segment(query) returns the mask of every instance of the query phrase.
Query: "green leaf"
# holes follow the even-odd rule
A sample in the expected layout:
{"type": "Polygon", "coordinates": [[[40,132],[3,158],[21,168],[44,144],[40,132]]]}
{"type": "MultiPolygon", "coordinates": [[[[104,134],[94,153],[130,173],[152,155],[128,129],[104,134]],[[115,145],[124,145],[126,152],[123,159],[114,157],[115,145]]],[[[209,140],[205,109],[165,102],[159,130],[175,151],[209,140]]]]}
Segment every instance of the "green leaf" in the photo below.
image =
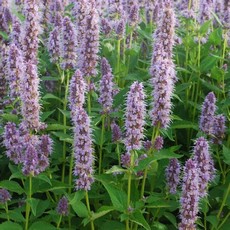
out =
{"type": "Polygon", "coordinates": [[[171,126],[172,129],[187,129],[191,128],[195,130],[198,130],[198,125],[193,123],[194,122],[183,120],[179,121],[174,121],[171,126]]]}
{"type": "Polygon", "coordinates": [[[111,206],[103,206],[96,212],[98,213],[93,213],[91,217],[91,220],[95,220],[101,217],[114,210],[115,209],[111,206]]]}
{"type": "Polygon", "coordinates": [[[179,158],[183,156],[181,155],[180,155],[173,153],[171,149],[163,149],[158,152],[154,153],[154,156],[148,157],[140,161],[137,167],[134,168],[135,172],[141,171],[142,170],[149,166],[150,164],[156,161],[164,159],[179,158]]]}
{"type": "Polygon", "coordinates": [[[4,188],[12,192],[14,192],[20,195],[25,192],[24,191],[23,189],[17,182],[13,181],[3,180],[5,181],[1,181],[0,184],[0,188],[4,188]]]}
{"type": "Polygon", "coordinates": [[[49,177],[43,174],[39,174],[36,178],[37,179],[39,179],[48,183],[52,186],[52,184],[49,178],[47,178],[49,177]]]}
{"type": "Polygon", "coordinates": [[[56,110],[52,110],[52,111],[43,112],[41,116],[41,121],[44,122],[49,116],[53,114],[56,110]]]}
{"type": "Polygon", "coordinates": [[[39,221],[35,222],[30,226],[29,230],[36,230],[40,229],[45,230],[56,230],[57,228],[45,221],[39,221]]]}
{"type": "Polygon", "coordinates": [[[139,210],[135,212],[130,216],[130,220],[135,223],[136,223],[141,226],[145,228],[147,230],[151,230],[150,226],[149,225],[145,219],[142,213],[139,211],[139,210]]]}
{"type": "Polygon", "coordinates": [[[70,111],[64,110],[58,108],[58,109],[62,114],[68,118],[70,118],[70,111]]]}
{"type": "Polygon", "coordinates": [[[5,222],[1,224],[0,225],[0,229],[3,230],[19,230],[23,229],[22,226],[19,225],[19,224],[8,221],[6,222],[5,222]]]}
{"type": "Polygon", "coordinates": [[[203,24],[201,25],[203,26],[201,26],[199,31],[201,35],[205,35],[208,31],[210,27],[212,21],[210,20],[208,21],[207,21],[203,24]]]}
{"type": "Polygon", "coordinates": [[[217,216],[211,215],[209,216],[207,216],[206,219],[209,223],[210,222],[213,227],[216,228],[218,224],[218,221],[217,216]]]}
{"type": "Polygon", "coordinates": [[[177,222],[176,218],[173,214],[168,212],[164,212],[164,216],[172,223],[175,228],[177,228],[177,222]]]}
{"type": "Polygon", "coordinates": [[[1,115],[2,118],[7,121],[11,122],[18,123],[19,119],[17,115],[13,114],[7,114],[5,113],[1,115]]]}
{"type": "Polygon", "coordinates": [[[72,128],[70,126],[66,126],[59,124],[48,124],[46,131],[47,129],[47,131],[54,130],[62,130],[72,128]]]}
{"type": "Polygon", "coordinates": [[[106,171],[106,174],[121,173],[123,173],[127,171],[127,170],[115,165],[113,166],[112,167],[112,168],[106,171]]]}
{"type": "Polygon", "coordinates": [[[39,199],[32,198],[28,200],[29,205],[30,204],[33,215],[36,216],[38,203],[39,203],[39,199]]]}
{"type": "Polygon", "coordinates": [[[60,101],[62,103],[64,102],[58,97],[52,94],[49,93],[45,95],[45,97],[44,95],[42,99],[44,100],[48,99],[52,99],[60,101]]]}
{"type": "Polygon", "coordinates": [[[73,143],[73,137],[71,135],[63,133],[64,132],[52,132],[55,136],[59,138],[60,141],[64,141],[71,144],[73,143]]]}
{"type": "Polygon", "coordinates": [[[127,195],[126,194],[123,190],[119,189],[110,182],[112,181],[108,181],[104,180],[101,176],[96,176],[95,178],[102,183],[105,188],[109,194],[110,198],[115,209],[122,212],[126,210],[127,195]]]}
{"type": "Polygon", "coordinates": [[[201,63],[201,71],[203,72],[207,72],[211,70],[216,64],[218,60],[219,59],[213,56],[208,56],[204,58],[201,63]]]}
{"type": "Polygon", "coordinates": [[[224,161],[226,164],[230,165],[230,149],[223,145],[223,149],[224,161]]]}
{"type": "Polygon", "coordinates": [[[78,216],[82,218],[90,216],[89,215],[89,214],[86,206],[83,202],[79,201],[75,203],[71,203],[71,205],[73,209],[78,216]]]}

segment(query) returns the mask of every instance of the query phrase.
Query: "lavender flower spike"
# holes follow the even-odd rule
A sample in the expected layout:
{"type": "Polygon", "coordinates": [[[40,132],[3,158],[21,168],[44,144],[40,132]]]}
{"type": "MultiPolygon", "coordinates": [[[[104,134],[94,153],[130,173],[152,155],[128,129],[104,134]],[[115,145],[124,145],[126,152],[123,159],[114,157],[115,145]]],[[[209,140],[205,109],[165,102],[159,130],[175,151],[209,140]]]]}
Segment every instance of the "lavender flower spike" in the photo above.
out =
{"type": "Polygon", "coordinates": [[[200,5],[199,7],[200,9],[199,22],[202,24],[206,21],[210,20],[213,16],[212,15],[212,11],[214,11],[214,0],[202,0],[201,2],[200,0],[200,5]]]}
{"type": "Polygon", "coordinates": [[[68,201],[66,197],[64,196],[59,200],[57,208],[57,213],[60,215],[64,216],[68,216],[69,212],[68,209],[68,201]]]}
{"type": "Polygon", "coordinates": [[[179,162],[175,157],[174,159],[170,159],[170,161],[168,167],[166,169],[166,179],[169,190],[171,194],[175,194],[177,189],[177,187],[180,181],[180,177],[181,167],[179,162]]]}
{"type": "Polygon", "coordinates": [[[69,17],[66,16],[63,20],[62,27],[62,36],[63,34],[62,43],[62,61],[61,65],[62,69],[74,69],[76,68],[77,56],[77,41],[76,43],[77,36],[75,28],[69,17]]]}
{"type": "Polygon", "coordinates": [[[8,79],[10,91],[10,96],[11,98],[15,98],[19,96],[20,94],[20,82],[23,76],[24,72],[24,66],[22,54],[15,44],[11,44],[10,47],[9,51],[8,64],[8,79]]]}
{"type": "Polygon", "coordinates": [[[222,140],[223,140],[226,127],[225,125],[226,119],[224,115],[218,115],[214,117],[213,131],[213,135],[214,137],[212,138],[212,142],[215,144],[222,144],[222,140]]]}
{"type": "Polygon", "coordinates": [[[198,171],[199,179],[199,191],[200,197],[202,197],[206,196],[206,192],[208,184],[213,178],[213,176],[215,172],[213,160],[209,152],[209,148],[208,141],[203,137],[201,137],[196,140],[196,141],[194,149],[194,161],[196,162],[198,171]]]}
{"type": "Polygon", "coordinates": [[[100,31],[99,26],[99,16],[97,7],[96,2],[97,1],[93,0],[89,3],[89,12],[85,19],[85,30],[83,39],[85,39],[80,43],[82,43],[81,54],[82,55],[79,59],[83,60],[80,64],[82,73],[84,77],[95,77],[97,73],[96,67],[97,65],[98,60],[99,42],[99,35],[100,31]]]}
{"type": "Polygon", "coordinates": [[[70,105],[69,105],[72,115],[73,119],[74,118],[76,113],[79,108],[82,108],[85,101],[85,97],[86,85],[85,81],[80,70],[76,70],[75,74],[72,77],[70,83],[70,93],[69,97],[70,105]]]}
{"type": "Polygon", "coordinates": [[[131,86],[127,97],[126,108],[126,112],[125,116],[126,116],[125,124],[126,132],[125,145],[128,152],[132,150],[137,150],[141,148],[141,142],[143,138],[145,112],[145,105],[144,100],[145,96],[142,83],[134,82],[131,86]]]}
{"type": "Polygon", "coordinates": [[[180,217],[181,221],[179,225],[179,230],[195,230],[195,223],[197,219],[198,210],[199,194],[199,178],[198,178],[196,162],[195,162],[191,159],[189,159],[185,164],[184,170],[183,171],[184,175],[183,177],[182,192],[180,200],[181,207],[180,210],[180,217]]]}
{"type": "Polygon", "coordinates": [[[20,89],[21,87],[20,94],[21,92],[20,98],[21,96],[22,106],[21,111],[23,118],[23,122],[27,128],[31,129],[32,130],[37,130],[40,128],[41,124],[39,119],[40,119],[39,115],[40,111],[39,96],[39,80],[37,72],[37,66],[35,65],[31,62],[27,62],[25,65],[25,72],[24,76],[21,80],[21,84],[20,89]]]}
{"type": "Polygon", "coordinates": [[[102,105],[104,114],[105,113],[109,113],[112,107],[113,99],[112,95],[113,93],[113,79],[112,70],[106,58],[102,58],[101,64],[102,66],[102,77],[100,81],[100,96],[98,100],[98,102],[102,105]]]}
{"type": "Polygon", "coordinates": [[[38,37],[41,30],[41,28],[39,24],[40,20],[38,5],[36,0],[25,0],[24,7],[26,21],[25,22],[25,27],[22,36],[24,57],[26,62],[29,61],[34,64],[37,64],[37,55],[39,39],[38,37]]]}
{"type": "Polygon", "coordinates": [[[75,162],[74,175],[77,176],[76,182],[75,186],[76,190],[83,190],[87,191],[91,189],[91,185],[94,181],[93,174],[93,165],[94,159],[93,154],[92,141],[90,124],[90,120],[87,114],[83,108],[79,108],[74,118],[75,127],[74,130],[74,148],[75,162]]]}
{"type": "Polygon", "coordinates": [[[5,189],[0,189],[0,202],[1,204],[5,204],[6,202],[11,200],[11,196],[9,192],[5,189]]]}
{"type": "Polygon", "coordinates": [[[213,128],[214,116],[216,109],[216,104],[215,106],[216,100],[216,98],[214,93],[212,92],[210,92],[206,97],[202,106],[202,110],[200,119],[200,123],[199,126],[201,130],[205,133],[209,135],[213,133],[213,128]]]}

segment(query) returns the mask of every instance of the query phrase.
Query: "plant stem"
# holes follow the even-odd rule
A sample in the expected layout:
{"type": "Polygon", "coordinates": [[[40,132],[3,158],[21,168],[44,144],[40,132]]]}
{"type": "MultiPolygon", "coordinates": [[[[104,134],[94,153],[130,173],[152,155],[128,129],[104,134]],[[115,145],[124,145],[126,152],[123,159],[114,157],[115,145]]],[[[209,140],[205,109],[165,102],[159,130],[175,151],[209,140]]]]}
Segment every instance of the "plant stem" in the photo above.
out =
{"type": "Polygon", "coordinates": [[[94,223],[92,219],[91,218],[91,213],[89,199],[88,195],[88,191],[86,191],[85,195],[86,203],[89,214],[91,226],[91,230],[92,230],[96,229],[94,227],[94,223]]]}
{"type": "Polygon", "coordinates": [[[117,61],[116,68],[117,82],[118,86],[119,84],[119,79],[120,65],[120,55],[121,43],[121,39],[118,39],[117,42],[117,61]]]}
{"type": "Polygon", "coordinates": [[[69,195],[71,193],[71,189],[72,179],[73,167],[74,155],[74,151],[73,153],[72,151],[70,160],[69,173],[69,195]]]}
{"type": "Polygon", "coordinates": [[[60,225],[62,220],[62,216],[61,214],[57,223],[57,229],[61,228],[60,227],[60,225]]]}
{"type": "MultiPolygon", "coordinates": [[[[65,92],[65,96],[63,106],[63,112],[65,112],[67,108],[68,98],[69,85],[70,75],[68,70],[67,72],[66,81],[65,92]]],[[[65,174],[66,155],[66,143],[64,140],[63,145],[63,157],[62,155],[63,160],[62,175],[62,182],[64,182],[65,174]]],[[[66,116],[67,115],[63,114],[63,122],[64,129],[63,131],[65,135],[67,130],[66,127],[67,121],[66,116]]]]}
{"type": "Polygon", "coordinates": [[[105,117],[106,116],[102,115],[102,128],[100,140],[100,144],[99,155],[99,175],[101,174],[102,168],[102,152],[104,139],[105,123],[105,117]]]}
{"type": "Polygon", "coordinates": [[[116,147],[116,151],[118,158],[118,163],[120,167],[121,165],[120,152],[119,142],[118,144],[117,142],[116,147]]]}
{"type": "Polygon", "coordinates": [[[32,176],[30,173],[29,178],[29,194],[27,195],[26,210],[26,217],[25,230],[28,230],[29,221],[30,211],[30,207],[31,209],[29,202],[27,201],[31,200],[32,196],[32,176]]]}
{"type": "Polygon", "coordinates": [[[220,225],[218,226],[217,230],[221,229],[221,228],[225,222],[229,219],[230,215],[230,212],[229,212],[224,219],[220,225]]]}
{"type": "Polygon", "coordinates": [[[7,220],[10,221],[9,215],[8,204],[9,203],[5,202],[5,209],[7,217],[7,220]]]}

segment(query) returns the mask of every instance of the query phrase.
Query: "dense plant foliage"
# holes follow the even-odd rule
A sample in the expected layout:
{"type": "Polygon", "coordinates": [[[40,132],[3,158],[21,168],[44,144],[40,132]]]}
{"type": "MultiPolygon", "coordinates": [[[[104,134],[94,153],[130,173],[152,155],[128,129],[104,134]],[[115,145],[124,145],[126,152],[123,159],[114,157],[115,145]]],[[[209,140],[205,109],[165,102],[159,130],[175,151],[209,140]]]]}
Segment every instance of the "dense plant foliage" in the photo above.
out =
{"type": "Polygon", "coordinates": [[[108,229],[115,230],[160,229],[179,230],[209,229],[227,230],[230,223],[230,85],[230,0],[181,0],[177,1],[167,0],[133,0],[83,0],[79,1],[63,0],[32,0],[16,1],[0,0],[0,130],[1,134],[0,175],[0,229],[34,230],[41,229],[108,229]]]}

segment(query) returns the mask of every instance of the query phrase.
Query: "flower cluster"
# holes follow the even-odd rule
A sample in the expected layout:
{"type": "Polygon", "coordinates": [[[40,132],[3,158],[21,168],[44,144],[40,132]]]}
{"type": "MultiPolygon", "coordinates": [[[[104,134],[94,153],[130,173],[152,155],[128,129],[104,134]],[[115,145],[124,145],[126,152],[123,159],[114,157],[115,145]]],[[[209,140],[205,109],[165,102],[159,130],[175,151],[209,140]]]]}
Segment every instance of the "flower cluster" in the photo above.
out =
{"type": "Polygon", "coordinates": [[[102,73],[102,77],[100,81],[100,96],[98,100],[98,102],[102,105],[104,114],[105,113],[109,113],[112,107],[113,99],[113,77],[112,70],[106,58],[102,58],[101,65],[102,73]]]}
{"type": "Polygon", "coordinates": [[[197,171],[197,167],[196,162],[195,162],[191,159],[190,159],[186,161],[183,171],[183,177],[182,192],[180,200],[181,207],[180,210],[180,217],[181,221],[179,225],[179,230],[192,229],[190,230],[195,229],[195,223],[197,219],[198,210],[199,194],[199,177],[197,171]]]}
{"type": "Polygon", "coordinates": [[[64,216],[68,216],[69,212],[68,207],[68,201],[66,197],[64,196],[59,200],[57,208],[57,213],[60,215],[64,216]]]}
{"type": "Polygon", "coordinates": [[[61,65],[62,69],[75,69],[77,64],[77,41],[76,43],[77,36],[75,27],[68,16],[65,16],[63,20],[62,27],[62,56],[62,61],[61,65]]]}
{"type": "Polygon", "coordinates": [[[206,196],[206,193],[208,184],[214,176],[215,172],[213,160],[209,152],[209,148],[208,141],[203,137],[201,137],[196,140],[196,141],[194,149],[194,154],[193,158],[197,165],[198,172],[199,178],[199,193],[200,197],[202,197],[206,196]]]}
{"type": "Polygon", "coordinates": [[[75,188],[77,189],[75,190],[86,190],[86,191],[91,189],[91,184],[92,184],[94,180],[93,175],[93,165],[94,159],[93,154],[92,141],[90,125],[90,120],[87,114],[83,108],[79,108],[74,118],[75,127],[74,128],[74,150],[75,162],[74,175],[77,176],[75,188]]]}
{"type": "Polygon", "coordinates": [[[6,202],[11,200],[11,196],[9,192],[5,189],[0,189],[0,202],[1,204],[5,204],[6,202]]]}
{"type": "Polygon", "coordinates": [[[175,157],[174,159],[170,159],[170,161],[168,167],[166,169],[166,177],[167,185],[171,194],[175,194],[177,190],[177,187],[180,181],[180,177],[181,167],[179,162],[175,157]]]}
{"type": "Polygon", "coordinates": [[[202,0],[204,1],[200,1],[200,5],[199,8],[200,6],[199,22],[202,24],[206,21],[210,20],[212,17],[212,11],[214,11],[214,1],[212,0],[202,0]]]}
{"type": "Polygon", "coordinates": [[[143,138],[144,125],[145,113],[145,104],[144,102],[145,96],[142,83],[134,82],[131,86],[127,98],[126,106],[126,110],[125,117],[126,115],[125,124],[126,134],[125,141],[125,145],[128,152],[132,150],[137,150],[141,148],[141,141],[143,138]]]}

